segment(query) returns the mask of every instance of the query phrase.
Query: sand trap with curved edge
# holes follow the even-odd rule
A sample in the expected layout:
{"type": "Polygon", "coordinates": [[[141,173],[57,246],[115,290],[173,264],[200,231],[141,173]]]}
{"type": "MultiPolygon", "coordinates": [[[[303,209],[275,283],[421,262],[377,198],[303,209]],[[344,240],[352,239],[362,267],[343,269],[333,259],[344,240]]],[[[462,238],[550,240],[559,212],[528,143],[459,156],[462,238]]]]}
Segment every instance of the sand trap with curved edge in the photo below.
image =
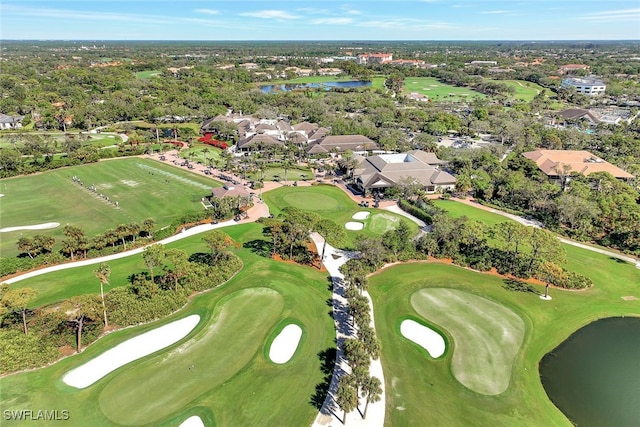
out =
{"type": "Polygon", "coordinates": [[[68,385],[78,388],[86,388],[108,374],[126,364],[155,352],[175,343],[186,336],[193,330],[200,320],[200,315],[192,315],[167,324],[132,338],[116,346],[77,368],[70,371],[63,377],[63,381],[68,385]]]}
{"type": "Polygon", "coordinates": [[[283,364],[289,361],[297,349],[302,334],[302,330],[297,324],[289,324],[283,329],[273,341],[270,348],[269,357],[275,364],[283,364]]]}
{"type": "Polygon", "coordinates": [[[352,219],[359,220],[364,220],[368,218],[370,214],[370,212],[366,211],[362,211],[355,213],[352,217],[352,219]]]}
{"type": "Polygon", "coordinates": [[[359,222],[348,222],[344,225],[347,230],[356,231],[362,230],[364,228],[364,224],[359,222]]]}
{"type": "Polygon", "coordinates": [[[203,422],[199,416],[195,415],[188,418],[179,425],[179,427],[205,427],[204,423],[203,422]]]}
{"type": "Polygon", "coordinates": [[[445,351],[445,342],[441,335],[433,330],[410,319],[406,319],[401,324],[401,332],[404,337],[412,341],[427,350],[431,357],[437,358],[443,355],[445,351]]]}
{"type": "Polygon", "coordinates": [[[9,232],[21,230],[34,230],[51,229],[60,226],[60,223],[54,222],[46,223],[24,226],[7,227],[0,229],[0,232],[9,232]]]}

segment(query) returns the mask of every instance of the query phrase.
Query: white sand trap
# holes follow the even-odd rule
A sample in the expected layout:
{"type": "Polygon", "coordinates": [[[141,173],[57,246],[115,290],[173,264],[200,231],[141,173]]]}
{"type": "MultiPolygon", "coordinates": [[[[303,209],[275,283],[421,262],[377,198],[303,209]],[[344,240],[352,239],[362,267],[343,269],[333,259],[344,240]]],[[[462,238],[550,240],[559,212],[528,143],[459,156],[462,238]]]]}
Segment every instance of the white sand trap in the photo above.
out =
{"type": "Polygon", "coordinates": [[[21,230],[34,230],[51,229],[60,226],[60,223],[54,222],[44,223],[40,224],[23,226],[7,227],[0,229],[0,232],[9,232],[21,230]]]}
{"type": "Polygon", "coordinates": [[[352,219],[359,220],[363,220],[368,218],[370,214],[370,212],[366,211],[362,211],[355,213],[352,217],[352,219]]]}
{"type": "Polygon", "coordinates": [[[302,330],[297,324],[289,324],[283,329],[273,341],[270,348],[269,357],[274,363],[283,364],[289,361],[295,352],[298,346],[298,344],[302,335],[302,330]]]}
{"type": "Polygon", "coordinates": [[[188,418],[179,425],[179,427],[205,427],[204,423],[203,422],[199,416],[195,415],[188,418]]]}
{"type": "Polygon", "coordinates": [[[4,197],[4,194],[0,194],[0,197],[4,197]]]}
{"type": "Polygon", "coordinates": [[[401,322],[401,332],[404,337],[412,341],[427,350],[431,357],[437,358],[443,355],[445,351],[445,342],[441,335],[431,329],[412,320],[408,319],[401,322]]]}
{"type": "Polygon", "coordinates": [[[347,230],[358,231],[363,229],[364,228],[364,224],[359,222],[348,222],[344,225],[347,230]]]}
{"type": "Polygon", "coordinates": [[[192,315],[167,324],[130,339],[116,346],[84,364],[68,372],[63,378],[64,383],[77,388],[86,388],[108,374],[126,364],[162,349],[180,340],[190,333],[200,321],[200,315],[192,315]]]}

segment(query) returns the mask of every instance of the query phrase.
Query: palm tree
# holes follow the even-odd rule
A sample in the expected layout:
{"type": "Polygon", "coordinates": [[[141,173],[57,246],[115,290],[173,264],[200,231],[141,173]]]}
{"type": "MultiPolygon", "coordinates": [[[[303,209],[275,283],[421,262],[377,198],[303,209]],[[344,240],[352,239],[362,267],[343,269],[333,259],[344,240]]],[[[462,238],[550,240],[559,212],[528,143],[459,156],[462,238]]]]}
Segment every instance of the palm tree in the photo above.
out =
{"type": "Polygon", "coordinates": [[[201,151],[204,157],[204,165],[207,165],[207,156],[205,155],[211,151],[206,147],[201,150],[203,151],[201,151]]]}
{"type": "Polygon", "coordinates": [[[368,404],[372,402],[375,403],[381,399],[382,390],[381,385],[381,381],[376,377],[370,377],[361,384],[363,397],[366,397],[366,402],[364,411],[362,415],[362,419],[366,419],[368,404]]]}
{"type": "Polygon", "coordinates": [[[100,283],[100,290],[104,317],[105,327],[108,327],[108,322],[107,318],[105,301],[104,294],[104,285],[109,283],[109,278],[111,271],[110,266],[103,262],[98,267],[94,272],[95,276],[99,279],[100,283]]]}
{"type": "Polygon", "coordinates": [[[338,389],[336,395],[336,402],[339,406],[344,411],[342,423],[346,426],[346,414],[351,411],[357,407],[357,393],[351,382],[351,379],[347,376],[343,376],[340,380],[338,385],[338,389]]]}

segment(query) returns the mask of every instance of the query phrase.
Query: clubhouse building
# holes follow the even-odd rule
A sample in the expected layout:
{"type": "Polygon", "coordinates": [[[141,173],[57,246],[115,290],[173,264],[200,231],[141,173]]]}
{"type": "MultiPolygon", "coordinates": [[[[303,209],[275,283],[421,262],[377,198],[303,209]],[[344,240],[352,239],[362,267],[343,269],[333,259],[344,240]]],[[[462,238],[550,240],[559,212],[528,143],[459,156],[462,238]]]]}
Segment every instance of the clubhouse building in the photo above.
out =
{"type": "Polygon", "coordinates": [[[359,163],[354,172],[354,183],[357,189],[365,193],[376,192],[382,192],[386,188],[392,187],[406,180],[411,180],[424,186],[425,191],[432,193],[455,189],[456,178],[447,172],[440,169],[445,162],[437,158],[436,154],[417,150],[404,153],[394,154],[384,154],[358,158],[359,163]]]}

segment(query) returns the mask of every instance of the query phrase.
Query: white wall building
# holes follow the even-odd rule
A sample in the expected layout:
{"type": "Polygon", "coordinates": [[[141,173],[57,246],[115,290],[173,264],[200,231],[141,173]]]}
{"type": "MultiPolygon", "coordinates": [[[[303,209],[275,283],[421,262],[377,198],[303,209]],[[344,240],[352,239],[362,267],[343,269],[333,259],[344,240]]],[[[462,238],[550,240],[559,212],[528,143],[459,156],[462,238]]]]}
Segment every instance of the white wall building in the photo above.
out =
{"type": "Polygon", "coordinates": [[[579,94],[583,94],[587,96],[595,96],[604,95],[606,87],[605,83],[603,81],[593,77],[585,77],[581,78],[567,78],[562,80],[562,87],[574,87],[579,94]]]}

